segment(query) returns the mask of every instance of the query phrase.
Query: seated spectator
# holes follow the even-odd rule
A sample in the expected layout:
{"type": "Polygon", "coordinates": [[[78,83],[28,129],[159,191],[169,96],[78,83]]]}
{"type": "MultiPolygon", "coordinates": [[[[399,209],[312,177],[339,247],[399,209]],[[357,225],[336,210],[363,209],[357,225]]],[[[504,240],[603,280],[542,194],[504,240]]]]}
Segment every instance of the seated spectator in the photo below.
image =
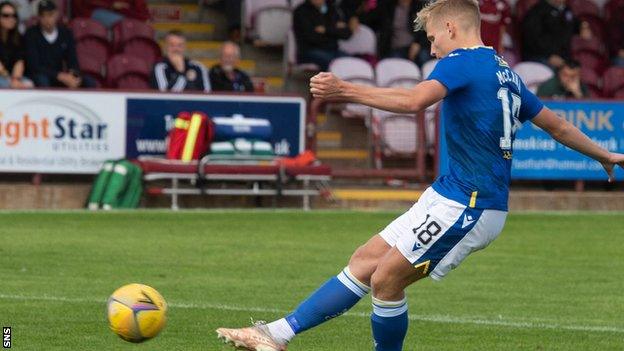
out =
{"type": "Polygon", "coordinates": [[[579,31],[580,23],[566,4],[566,0],[540,0],[535,6],[528,11],[522,23],[523,61],[535,61],[545,63],[556,69],[564,64],[564,60],[570,57],[571,40],[573,35],[579,31]]]}
{"type": "Polygon", "coordinates": [[[170,91],[174,92],[191,91],[200,91],[209,92],[211,88],[207,70],[201,63],[191,60],[185,56],[186,46],[186,40],[183,33],[176,30],[168,32],[165,38],[164,55],[163,59],[154,65],[150,86],[163,92],[170,91]]]}
{"type": "Polygon", "coordinates": [[[24,77],[25,66],[24,59],[24,47],[22,37],[18,30],[18,15],[16,7],[10,1],[5,1],[0,4],[0,88],[29,88],[33,87],[33,83],[24,77]]]}
{"type": "Polygon", "coordinates": [[[420,66],[432,58],[430,54],[430,44],[424,31],[414,31],[414,26],[413,22],[417,12],[425,5],[424,1],[418,0],[391,0],[379,5],[380,27],[379,33],[378,50],[380,57],[396,57],[405,58],[413,61],[420,66]]]}
{"type": "Polygon", "coordinates": [[[481,36],[483,41],[486,46],[491,46],[500,54],[504,53],[503,41],[503,37],[506,31],[507,25],[511,24],[511,11],[509,6],[505,0],[479,0],[480,13],[481,17],[481,36]]]}
{"type": "Polygon", "coordinates": [[[142,21],[146,21],[150,19],[150,14],[145,0],[84,0],[80,1],[74,1],[73,12],[75,17],[89,17],[103,24],[105,27],[110,28],[126,17],[142,21]]]}
{"type": "Polygon", "coordinates": [[[240,49],[238,45],[232,42],[227,42],[223,44],[221,51],[220,63],[212,67],[209,74],[211,84],[213,91],[227,91],[250,92],[254,91],[253,83],[247,74],[237,68],[240,60],[240,49]]]}
{"type": "Polygon", "coordinates": [[[81,75],[72,31],[64,26],[58,24],[59,16],[55,3],[50,0],[42,0],[38,6],[39,24],[28,29],[25,35],[26,51],[26,60],[28,75],[34,82],[37,87],[67,87],[71,88],[84,87],[95,87],[95,82],[91,77],[81,75]]]}
{"type": "Polygon", "coordinates": [[[543,83],[538,88],[537,93],[538,97],[564,99],[580,99],[589,97],[589,92],[586,86],[581,81],[581,69],[579,63],[573,60],[568,60],[557,70],[557,74],[549,80],[543,83]]]}
{"type": "Polygon", "coordinates": [[[298,62],[315,63],[323,70],[327,70],[330,62],[337,57],[346,56],[346,54],[338,49],[338,39],[347,39],[351,36],[351,32],[346,23],[339,15],[334,6],[329,6],[325,0],[307,0],[296,8],[293,15],[293,24],[298,50],[297,57],[298,62]]]}

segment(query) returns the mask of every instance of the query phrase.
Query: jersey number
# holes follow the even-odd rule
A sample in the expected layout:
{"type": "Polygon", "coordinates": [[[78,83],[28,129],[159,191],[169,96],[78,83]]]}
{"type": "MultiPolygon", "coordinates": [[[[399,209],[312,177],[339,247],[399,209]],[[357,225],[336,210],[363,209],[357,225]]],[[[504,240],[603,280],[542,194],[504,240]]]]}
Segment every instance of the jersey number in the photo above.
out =
{"type": "Polygon", "coordinates": [[[498,99],[501,100],[503,112],[503,125],[504,135],[500,139],[500,146],[502,150],[511,150],[513,126],[518,119],[521,103],[521,99],[518,95],[509,92],[509,89],[503,87],[498,90],[498,99]],[[509,99],[509,95],[511,95],[511,105],[509,99]]]}

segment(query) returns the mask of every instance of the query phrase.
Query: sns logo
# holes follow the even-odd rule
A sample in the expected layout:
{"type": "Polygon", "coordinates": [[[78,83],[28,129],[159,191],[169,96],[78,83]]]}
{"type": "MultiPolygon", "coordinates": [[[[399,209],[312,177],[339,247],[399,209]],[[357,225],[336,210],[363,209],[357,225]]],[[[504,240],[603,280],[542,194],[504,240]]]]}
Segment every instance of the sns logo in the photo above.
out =
{"type": "Polygon", "coordinates": [[[3,348],[11,348],[11,327],[3,327],[3,348]]]}
{"type": "Polygon", "coordinates": [[[95,112],[87,107],[69,100],[41,97],[20,101],[0,112],[0,143],[9,147],[16,147],[23,143],[44,142],[96,142],[105,140],[108,127],[95,112]]]}

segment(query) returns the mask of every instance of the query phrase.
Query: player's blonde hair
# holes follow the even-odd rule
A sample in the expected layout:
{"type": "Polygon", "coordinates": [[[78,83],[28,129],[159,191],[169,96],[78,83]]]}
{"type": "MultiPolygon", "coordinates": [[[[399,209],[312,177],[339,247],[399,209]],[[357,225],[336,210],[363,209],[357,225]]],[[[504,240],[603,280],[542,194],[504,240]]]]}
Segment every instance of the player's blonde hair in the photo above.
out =
{"type": "Polygon", "coordinates": [[[421,10],[417,13],[417,17],[414,21],[415,31],[426,30],[427,23],[432,17],[439,21],[445,18],[459,19],[465,30],[466,29],[473,28],[480,29],[480,14],[478,0],[435,0],[430,2],[421,10]]]}

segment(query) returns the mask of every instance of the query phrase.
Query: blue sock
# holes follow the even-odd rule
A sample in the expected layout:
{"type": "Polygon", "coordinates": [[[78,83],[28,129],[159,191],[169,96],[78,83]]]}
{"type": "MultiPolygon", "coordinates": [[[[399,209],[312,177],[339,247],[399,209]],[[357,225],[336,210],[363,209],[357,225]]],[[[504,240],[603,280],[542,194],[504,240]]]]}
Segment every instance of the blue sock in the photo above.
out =
{"type": "Polygon", "coordinates": [[[407,332],[408,324],[407,302],[406,298],[400,301],[393,302],[383,301],[373,297],[373,313],[371,317],[372,330],[376,351],[402,351],[403,342],[407,332]]]}
{"type": "Polygon", "coordinates": [[[350,272],[347,266],[339,275],[330,279],[298,306],[294,312],[285,317],[296,335],[344,313],[352,307],[364,296],[370,291],[370,288],[356,279],[350,272]]]}

